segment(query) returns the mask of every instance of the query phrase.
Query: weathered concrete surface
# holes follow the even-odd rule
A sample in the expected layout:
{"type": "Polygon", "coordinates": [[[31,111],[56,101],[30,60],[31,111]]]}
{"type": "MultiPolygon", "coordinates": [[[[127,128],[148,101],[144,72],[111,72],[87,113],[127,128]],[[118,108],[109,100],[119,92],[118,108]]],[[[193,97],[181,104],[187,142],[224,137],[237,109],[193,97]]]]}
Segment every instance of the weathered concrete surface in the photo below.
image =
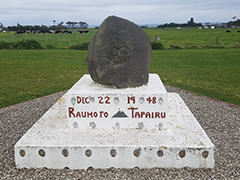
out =
{"type": "Polygon", "coordinates": [[[114,86],[120,88],[133,87],[137,87],[146,84],[148,81],[148,76],[151,59],[151,44],[149,39],[146,33],[139,27],[133,23],[125,19],[113,16],[106,18],[90,42],[88,49],[87,64],[88,70],[91,75],[92,79],[96,82],[101,84],[114,86]]]}
{"type": "Polygon", "coordinates": [[[178,94],[174,93],[167,93],[158,75],[156,74],[150,74],[149,82],[147,86],[142,86],[137,88],[119,89],[108,88],[98,85],[92,81],[89,75],[85,75],[63,96],[51,107],[15,145],[15,160],[17,168],[41,168],[45,167],[53,169],[62,169],[66,167],[73,169],[87,169],[88,167],[99,168],[135,168],[133,167],[145,168],[162,167],[169,168],[173,167],[178,168],[186,167],[197,168],[214,168],[214,146],[206,134],[188,108],[178,94]],[[111,117],[120,110],[128,115],[124,119],[111,117]],[[88,114],[92,114],[90,117],[70,113],[71,109],[79,110],[79,114],[82,110],[88,114]],[[153,112],[163,112],[167,115],[161,116],[155,116],[153,112]],[[139,111],[139,116],[136,115],[128,109],[134,109],[139,111]],[[98,115],[101,112],[104,112],[112,116],[98,115]],[[104,97],[108,97],[106,103],[100,99],[104,97]],[[118,97],[118,103],[113,102],[118,97]],[[108,153],[113,151],[114,155],[108,153]],[[141,102],[140,99],[146,99],[141,102]],[[95,109],[94,113],[91,111],[95,109]],[[148,113],[149,115],[143,116],[148,113]]]}
{"type": "Polygon", "coordinates": [[[149,83],[140,87],[120,89],[107,87],[93,82],[89,74],[85,74],[66,94],[66,110],[69,127],[74,128],[89,128],[90,123],[95,123],[94,128],[114,128],[118,129],[125,128],[139,128],[138,124],[143,124],[145,129],[163,129],[167,127],[168,94],[158,74],[149,74],[149,83]],[[133,112],[137,111],[142,114],[142,117],[134,117],[133,112]],[[125,118],[121,117],[122,118],[113,117],[117,112],[124,116],[125,114],[125,118]],[[149,116],[145,117],[146,113],[154,114],[149,116]],[[83,113],[82,115],[78,116],[76,112],[83,113]],[[94,115],[84,115],[86,112],[90,114],[96,114],[94,115]],[[159,113],[159,117],[155,116],[155,112],[159,113]],[[160,113],[166,117],[160,118],[160,113]],[[155,99],[155,103],[152,102],[153,96],[155,99]],[[71,110],[74,113],[70,113],[71,110]],[[142,99],[142,102],[139,100],[142,99]]]}
{"type": "Polygon", "coordinates": [[[129,169],[121,169],[115,168],[103,169],[73,170],[66,169],[62,170],[42,169],[17,169],[15,165],[14,156],[14,145],[26,132],[65,92],[58,93],[41,98],[36,99],[12,106],[0,109],[0,175],[1,179],[98,179],[157,179],[234,179],[238,180],[240,175],[240,169],[239,165],[240,157],[239,151],[240,147],[239,139],[240,133],[239,129],[240,123],[240,106],[233,106],[224,102],[218,101],[184,91],[174,87],[166,86],[167,92],[175,92],[179,93],[185,102],[215,145],[215,168],[211,169],[199,169],[183,168],[179,169],[169,168],[165,169],[161,168],[141,169],[137,168],[129,169]]]}
{"type": "MultiPolygon", "coordinates": [[[[99,168],[135,168],[133,167],[145,168],[162,167],[169,168],[173,167],[178,168],[186,167],[197,168],[214,168],[214,146],[183,101],[177,93],[169,93],[169,103],[168,110],[169,114],[168,123],[168,129],[164,130],[125,129],[124,128],[116,130],[107,128],[100,128],[70,129],[67,125],[66,111],[64,111],[66,104],[66,95],[59,99],[47,112],[17,143],[14,148],[16,164],[18,168],[41,168],[46,167],[52,169],[63,169],[67,167],[71,169],[87,169],[88,167],[99,168]],[[110,154],[111,150],[115,151],[115,157],[110,154]]],[[[96,124],[99,119],[95,119],[96,124]]]]}

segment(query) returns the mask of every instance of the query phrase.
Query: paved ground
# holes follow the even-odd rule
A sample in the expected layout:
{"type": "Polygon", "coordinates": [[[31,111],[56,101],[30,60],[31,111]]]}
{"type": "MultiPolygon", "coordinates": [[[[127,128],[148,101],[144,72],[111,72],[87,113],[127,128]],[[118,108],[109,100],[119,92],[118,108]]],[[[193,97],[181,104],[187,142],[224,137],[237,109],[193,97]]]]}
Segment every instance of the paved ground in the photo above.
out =
{"type": "Polygon", "coordinates": [[[58,93],[5,108],[0,109],[0,179],[240,179],[240,106],[234,106],[224,102],[218,101],[205,97],[196,95],[176,88],[167,86],[168,92],[175,92],[179,93],[192,112],[215,145],[215,169],[192,169],[188,168],[176,169],[171,168],[167,169],[156,168],[150,169],[140,169],[136,168],[132,169],[117,169],[113,168],[105,170],[98,169],[78,170],[71,170],[67,169],[61,170],[37,169],[16,169],[14,162],[14,145],[33,124],[66,92],[58,93]]]}

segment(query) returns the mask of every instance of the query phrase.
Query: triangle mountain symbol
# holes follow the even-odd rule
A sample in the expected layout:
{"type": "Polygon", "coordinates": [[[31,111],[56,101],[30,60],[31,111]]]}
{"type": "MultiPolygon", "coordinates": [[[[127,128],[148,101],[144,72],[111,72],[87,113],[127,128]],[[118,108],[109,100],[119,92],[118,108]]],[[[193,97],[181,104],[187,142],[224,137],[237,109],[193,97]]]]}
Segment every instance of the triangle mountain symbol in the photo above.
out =
{"type": "Polygon", "coordinates": [[[128,117],[123,111],[119,111],[112,117],[115,118],[124,118],[128,117]]]}

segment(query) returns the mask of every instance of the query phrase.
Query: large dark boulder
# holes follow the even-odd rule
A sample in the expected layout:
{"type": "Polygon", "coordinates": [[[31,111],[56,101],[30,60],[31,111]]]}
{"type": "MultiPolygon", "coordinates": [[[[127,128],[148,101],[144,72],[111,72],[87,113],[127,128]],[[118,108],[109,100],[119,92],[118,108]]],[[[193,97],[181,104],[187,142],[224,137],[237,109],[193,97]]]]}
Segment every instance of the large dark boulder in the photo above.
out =
{"type": "Polygon", "coordinates": [[[115,16],[110,16],[106,18],[99,28],[97,32],[91,40],[88,47],[87,66],[92,79],[96,82],[101,84],[106,85],[114,86],[119,88],[136,87],[146,84],[148,82],[150,62],[151,62],[151,44],[149,39],[146,33],[139,27],[133,23],[125,19],[120,18],[115,16]]]}

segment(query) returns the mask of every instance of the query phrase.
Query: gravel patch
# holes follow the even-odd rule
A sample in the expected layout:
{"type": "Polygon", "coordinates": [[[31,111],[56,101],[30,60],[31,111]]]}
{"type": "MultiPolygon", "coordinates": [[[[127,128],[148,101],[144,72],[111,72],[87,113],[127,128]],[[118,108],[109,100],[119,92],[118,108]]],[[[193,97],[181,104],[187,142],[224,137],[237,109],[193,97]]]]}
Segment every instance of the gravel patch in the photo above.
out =
{"type": "Polygon", "coordinates": [[[224,102],[211,99],[207,97],[197,95],[174,87],[166,86],[167,92],[175,92],[179,93],[207,134],[215,146],[215,168],[211,169],[195,169],[185,168],[177,169],[171,168],[165,169],[161,168],[141,169],[137,168],[129,169],[115,169],[117,168],[103,169],[71,170],[67,169],[61,170],[53,170],[45,168],[41,169],[16,169],[14,159],[14,145],[39,118],[67,91],[54,94],[0,109],[0,179],[141,179],[198,179],[240,179],[240,110],[240,106],[232,105],[224,102]]]}

